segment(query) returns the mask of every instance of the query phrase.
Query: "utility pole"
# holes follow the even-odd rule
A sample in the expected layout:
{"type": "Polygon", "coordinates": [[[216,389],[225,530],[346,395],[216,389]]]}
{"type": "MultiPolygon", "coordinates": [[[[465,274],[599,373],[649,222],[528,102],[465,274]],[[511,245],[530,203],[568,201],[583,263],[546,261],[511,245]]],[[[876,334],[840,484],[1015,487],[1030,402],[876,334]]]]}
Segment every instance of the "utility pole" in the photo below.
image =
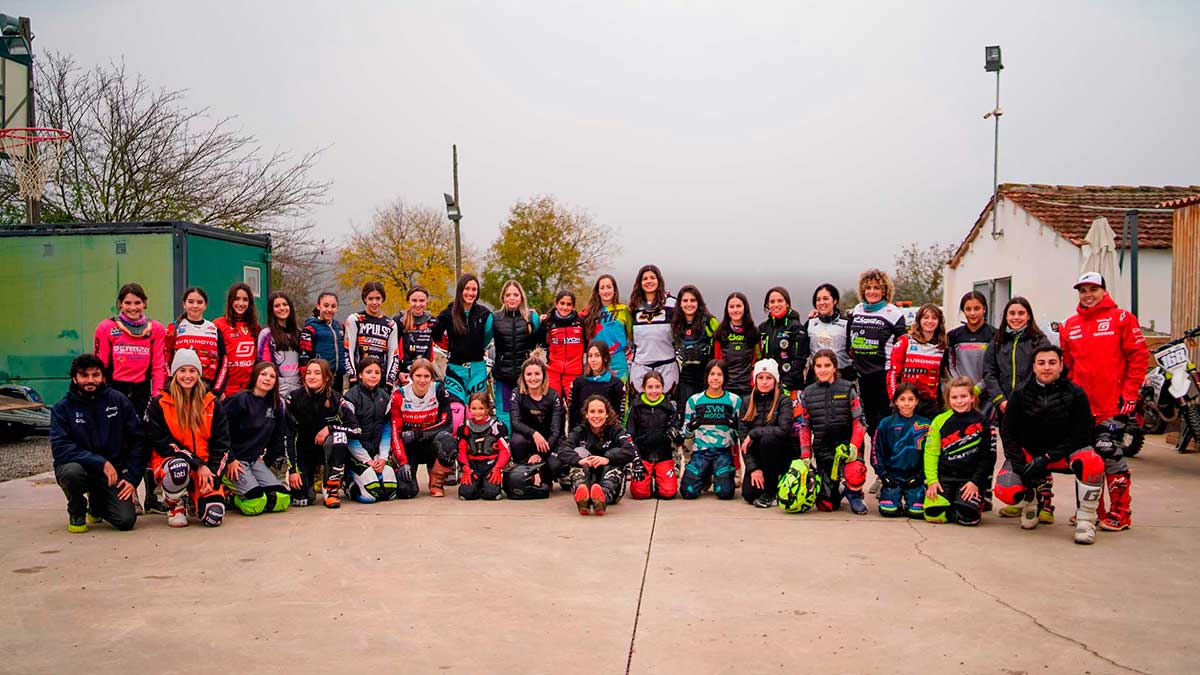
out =
{"type": "Polygon", "coordinates": [[[993,239],[999,239],[1004,235],[1003,230],[998,229],[999,208],[998,199],[998,137],[999,121],[1003,112],[1000,107],[1000,72],[1003,68],[1001,57],[1001,50],[999,46],[987,46],[985,50],[985,71],[996,73],[996,102],[993,110],[983,116],[985,120],[990,117],[994,118],[994,153],[993,172],[992,235],[993,239]]]}
{"type": "MultiPolygon", "coordinates": [[[[462,275],[460,218],[454,220],[455,230],[455,284],[462,275]]],[[[455,204],[458,206],[461,214],[461,206],[459,194],[458,168],[457,155],[457,146],[452,144],[453,162],[453,193],[455,204]]]]}

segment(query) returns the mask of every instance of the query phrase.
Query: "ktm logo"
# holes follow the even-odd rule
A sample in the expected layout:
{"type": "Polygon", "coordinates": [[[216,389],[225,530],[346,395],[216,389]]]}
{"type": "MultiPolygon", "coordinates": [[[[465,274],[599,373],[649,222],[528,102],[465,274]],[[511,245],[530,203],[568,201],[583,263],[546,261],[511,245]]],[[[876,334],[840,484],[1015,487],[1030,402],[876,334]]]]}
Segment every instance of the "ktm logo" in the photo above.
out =
{"type": "Polygon", "coordinates": [[[249,342],[239,342],[236,347],[234,357],[239,359],[252,357],[254,355],[255,345],[249,342]]]}

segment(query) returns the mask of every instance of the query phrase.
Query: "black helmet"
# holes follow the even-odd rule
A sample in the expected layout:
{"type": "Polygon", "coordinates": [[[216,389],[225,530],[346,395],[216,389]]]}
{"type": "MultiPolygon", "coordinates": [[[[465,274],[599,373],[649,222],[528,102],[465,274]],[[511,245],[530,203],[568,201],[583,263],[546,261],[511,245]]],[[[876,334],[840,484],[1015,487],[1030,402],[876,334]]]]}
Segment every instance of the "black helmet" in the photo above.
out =
{"type": "Polygon", "coordinates": [[[503,489],[508,498],[513,500],[540,499],[548,498],[550,494],[549,486],[543,483],[535,484],[535,480],[542,468],[539,464],[530,465],[515,464],[503,473],[503,489]]]}

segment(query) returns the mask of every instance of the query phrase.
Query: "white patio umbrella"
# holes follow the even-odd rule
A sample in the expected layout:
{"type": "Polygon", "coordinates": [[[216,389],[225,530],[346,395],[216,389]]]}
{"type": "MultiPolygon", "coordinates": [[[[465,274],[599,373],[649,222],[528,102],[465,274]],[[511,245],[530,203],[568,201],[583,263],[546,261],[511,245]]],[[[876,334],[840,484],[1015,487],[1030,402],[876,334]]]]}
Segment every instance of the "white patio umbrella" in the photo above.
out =
{"type": "Polygon", "coordinates": [[[1119,278],[1117,264],[1117,250],[1115,240],[1115,235],[1106,218],[1098,217],[1093,222],[1085,238],[1086,254],[1079,274],[1086,272],[1096,272],[1102,275],[1105,279],[1108,291],[1115,301],[1120,302],[1118,296],[1119,278]]]}

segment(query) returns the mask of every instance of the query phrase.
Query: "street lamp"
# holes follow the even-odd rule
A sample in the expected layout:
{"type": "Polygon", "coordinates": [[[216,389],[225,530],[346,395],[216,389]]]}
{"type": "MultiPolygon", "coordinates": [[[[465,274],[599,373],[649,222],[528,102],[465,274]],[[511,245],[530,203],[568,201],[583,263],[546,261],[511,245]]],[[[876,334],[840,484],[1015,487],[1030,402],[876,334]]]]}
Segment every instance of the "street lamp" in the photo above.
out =
{"type": "Polygon", "coordinates": [[[453,222],[454,226],[455,262],[455,285],[462,274],[461,263],[461,247],[460,222],[462,218],[462,214],[454,196],[444,193],[444,197],[448,218],[453,222]]]}
{"type": "Polygon", "coordinates": [[[1000,239],[1003,235],[1003,230],[998,229],[999,206],[998,201],[998,134],[999,120],[1003,112],[999,105],[1000,82],[1000,72],[1003,68],[1001,56],[1001,49],[999,45],[985,47],[985,72],[996,72],[996,103],[994,109],[984,115],[984,119],[993,118],[995,127],[994,136],[993,194],[992,209],[992,239],[1000,239]]]}

